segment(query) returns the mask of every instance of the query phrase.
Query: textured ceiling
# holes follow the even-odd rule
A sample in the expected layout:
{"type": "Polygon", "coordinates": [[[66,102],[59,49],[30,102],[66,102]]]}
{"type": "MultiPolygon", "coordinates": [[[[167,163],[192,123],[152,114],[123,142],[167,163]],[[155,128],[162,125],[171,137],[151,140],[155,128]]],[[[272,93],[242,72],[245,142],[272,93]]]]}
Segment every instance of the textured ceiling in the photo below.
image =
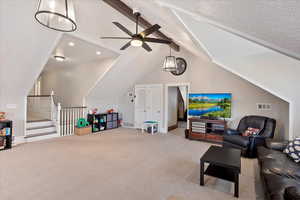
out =
{"type": "Polygon", "coordinates": [[[300,0],[186,0],[182,1],[176,0],[157,0],[154,2],[166,3],[207,18],[229,28],[245,34],[245,36],[249,36],[256,39],[260,42],[263,41],[264,44],[273,48],[300,58],[300,21],[299,23],[300,15],[299,9],[300,7],[300,0]]]}

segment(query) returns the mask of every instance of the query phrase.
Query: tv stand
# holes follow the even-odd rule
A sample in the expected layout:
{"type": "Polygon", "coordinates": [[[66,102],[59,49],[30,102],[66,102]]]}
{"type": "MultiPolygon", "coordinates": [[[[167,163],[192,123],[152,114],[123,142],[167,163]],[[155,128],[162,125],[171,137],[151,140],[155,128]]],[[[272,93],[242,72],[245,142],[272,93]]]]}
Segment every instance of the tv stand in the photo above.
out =
{"type": "Polygon", "coordinates": [[[216,143],[221,143],[223,140],[223,135],[225,132],[227,128],[227,122],[224,120],[203,119],[200,118],[189,118],[189,129],[187,137],[188,139],[199,140],[216,143]]]}

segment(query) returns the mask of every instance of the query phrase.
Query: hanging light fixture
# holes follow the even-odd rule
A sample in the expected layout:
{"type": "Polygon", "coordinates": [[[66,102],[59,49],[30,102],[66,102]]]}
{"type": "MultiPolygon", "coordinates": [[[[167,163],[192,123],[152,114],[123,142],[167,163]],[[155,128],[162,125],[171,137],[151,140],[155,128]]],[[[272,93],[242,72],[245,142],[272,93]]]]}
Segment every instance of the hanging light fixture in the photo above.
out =
{"type": "Polygon", "coordinates": [[[75,13],[73,4],[72,0],[39,0],[38,9],[36,13],[35,14],[35,18],[39,23],[48,28],[59,31],[66,32],[71,32],[76,31],[77,27],[75,19],[75,13]]]}
{"type": "Polygon", "coordinates": [[[165,58],[163,66],[163,71],[168,72],[176,71],[177,70],[177,66],[176,57],[171,55],[171,47],[170,49],[170,55],[165,58]]]}

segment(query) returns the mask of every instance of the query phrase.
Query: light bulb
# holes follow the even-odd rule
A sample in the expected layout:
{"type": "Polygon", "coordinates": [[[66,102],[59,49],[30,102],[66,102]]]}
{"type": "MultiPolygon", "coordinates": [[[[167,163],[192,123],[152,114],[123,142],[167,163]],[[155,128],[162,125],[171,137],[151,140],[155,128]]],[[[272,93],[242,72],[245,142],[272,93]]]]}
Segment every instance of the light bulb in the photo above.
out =
{"type": "Polygon", "coordinates": [[[130,44],[135,47],[139,47],[142,46],[143,43],[144,42],[138,39],[133,39],[130,44]]]}

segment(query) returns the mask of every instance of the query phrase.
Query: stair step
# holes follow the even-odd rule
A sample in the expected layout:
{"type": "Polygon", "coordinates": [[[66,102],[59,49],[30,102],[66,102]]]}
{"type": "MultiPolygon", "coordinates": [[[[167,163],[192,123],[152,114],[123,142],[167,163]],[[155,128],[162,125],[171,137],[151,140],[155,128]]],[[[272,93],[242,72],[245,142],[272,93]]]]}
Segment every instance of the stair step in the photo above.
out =
{"type": "Polygon", "coordinates": [[[47,132],[43,133],[31,134],[25,136],[24,138],[27,138],[25,139],[30,138],[45,136],[56,134],[58,133],[55,131],[52,132],[47,132]]]}
{"type": "Polygon", "coordinates": [[[42,122],[52,121],[49,119],[41,119],[39,120],[28,120],[25,122],[29,123],[42,122]]]}
{"type": "Polygon", "coordinates": [[[27,121],[26,126],[27,131],[28,129],[32,129],[36,127],[50,126],[54,124],[53,123],[51,120],[44,120],[46,121],[42,121],[36,122],[37,121],[33,122],[28,122],[27,121]]]}
{"type": "Polygon", "coordinates": [[[53,125],[50,125],[46,126],[38,126],[25,129],[28,130],[26,131],[31,130],[42,129],[47,128],[56,127],[53,125]]]}

